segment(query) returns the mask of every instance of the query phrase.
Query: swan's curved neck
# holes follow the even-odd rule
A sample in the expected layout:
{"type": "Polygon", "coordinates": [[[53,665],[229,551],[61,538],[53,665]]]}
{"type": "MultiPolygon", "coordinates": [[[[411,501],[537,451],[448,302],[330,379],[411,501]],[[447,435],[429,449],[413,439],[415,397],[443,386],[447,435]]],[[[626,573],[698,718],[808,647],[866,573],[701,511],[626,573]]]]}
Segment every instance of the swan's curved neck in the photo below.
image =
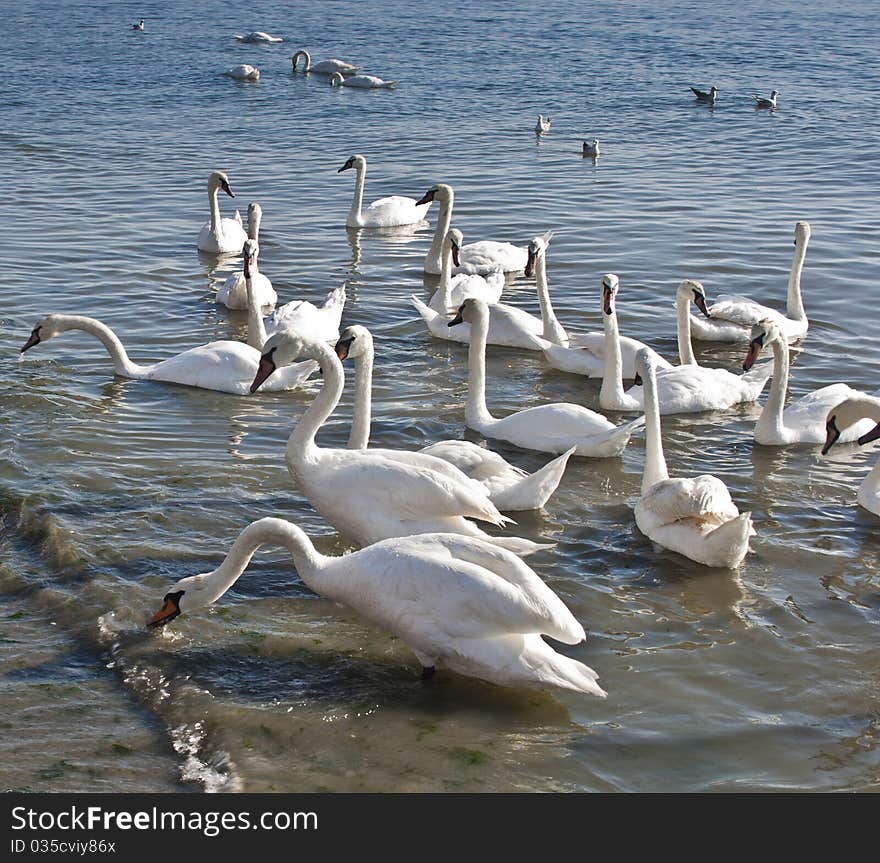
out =
{"type": "Polygon", "coordinates": [[[218,198],[218,184],[213,181],[209,183],[208,190],[210,213],[210,228],[212,233],[218,234],[221,219],[218,198]]]}
{"type": "Polygon", "coordinates": [[[568,346],[569,338],[567,333],[558,320],[550,300],[546,269],[546,254],[540,254],[537,259],[535,271],[536,284],[543,328],[543,338],[561,346],[568,346]]]}
{"type": "Polygon", "coordinates": [[[466,421],[472,428],[495,421],[487,408],[485,395],[486,379],[486,349],[489,321],[488,308],[483,308],[479,312],[476,320],[470,324],[470,340],[468,356],[468,392],[465,411],[466,421]]]}
{"type": "Polygon", "coordinates": [[[307,72],[309,71],[311,64],[311,58],[309,53],[304,50],[298,50],[293,57],[293,67],[296,69],[300,57],[303,57],[305,61],[302,71],[307,72]]]}
{"type": "Polygon", "coordinates": [[[267,339],[267,335],[261,307],[256,295],[256,290],[254,286],[254,277],[258,274],[256,259],[249,268],[246,282],[248,317],[247,344],[261,351],[267,339]]]}
{"type": "Polygon", "coordinates": [[[344,374],[341,362],[331,348],[323,342],[314,342],[309,344],[308,355],[319,363],[323,377],[323,386],[290,435],[286,449],[286,459],[289,465],[316,458],[318,454],[318,448],[315,442],[316,433],[335,409],[340,399],[344,384],[344,374]]]}
{"type": "Polygon", "coordinates": [[[607,314],[602,310],[605,339],[604,344],[604,363],[603,378],[600,393],[600,403],[604,405],[616,404],[621,405],[624,400],[622,357],[616,309],[616,305],[612,299],[611,308],[611,314],[607,314]]]}
{"type": "Polygon", "coordinates": [[[355,189],[348,221],[349,225],[360,225],[362,221],[361,214],[365,182],[366,168],[366,164],[358,160],[356,167],[356,178],[355,189]]]}
{"type": "Polygon", "coordinates": [[[697,365],[691,341],[690,310],[690,298],[684,293],[676,295],[677,319],[677,336],[679,359],[679,365],[697,365]]]}
{"type": "Polygon", "coordinates": [[[439,313],[444,316],[448,316],[452,301],[451,291],[452,273],[453,264],[452,259],[452,248],[450,244],[444,242],[441,248],[441,256],[440,279],[437,286],[436,291],[437,302],[432,304],[439,313]]]}
{"type": "Polygon", "coordinates": [[[149,373],[151,367],[141,366],[132,362],[129,358],[125,349],[118,337],[108,326],[97,320],[89,317],[72,315],[55,315],[54,320],[54,329],[59,332],[75,329],[81,330],[97,338],[106,348],[112,359],[116,373],[122,376],[132,378],[139,378],[149,373]]]}
{"type": "Polygon", "coordinates": [[[801,292],[801,276],[807,249],[807,240],[797,243],[789,277],[787,295],[787,317],[794,320],[805,321],[806,315],[801,292]]]}
{"type": "Polygon", "coordinates": [[[286,546],[290,552],[301,579],[310,587],[320,579],[320,570],[327,559],[317,551],[308,536],[297,526],[283,519],[267,517],[251,523],[237,537],[222,563],[205,578],[202,587],[205,606],[214,602],[227,592],[243,573],[259,546],[269,543],[286,546]]]}
{"type": "Polygon", "coordinates": [[[655,483],[668,479],[669,475],[664,455],[661,431],[661,425],[655,372],[652,366],[647,370],[643,377],[644,404],[646,423],[646,438],[645,459],[641,491],[644,495],[655,483]]]}
{"type": "Polygon", "coordinates": [[[371,425],[371,397],[374,354],[374,349],[371,343],[355,357],[355,391],[352,421],[348,443],[348,449],[366,449],[369,444],[371,425]]]}
{"type": "Polygon", "coordinates": [[[431,245],[428,253],[429,257],[432,261],[436,261],[441,260],[443,242],[450,228],[454,202],[454,192],[450,189],[447,197],[442,198],[437,223],[431,245]]]}
{"type": "Polygon", "coordinates": [[[774,361],[770,391],[755,427],[778,439],[782,437],[784,430],[783,414],[789,374],[789,352],[787,344],[780,338],[774,338],[771,344],[774,361]]]}

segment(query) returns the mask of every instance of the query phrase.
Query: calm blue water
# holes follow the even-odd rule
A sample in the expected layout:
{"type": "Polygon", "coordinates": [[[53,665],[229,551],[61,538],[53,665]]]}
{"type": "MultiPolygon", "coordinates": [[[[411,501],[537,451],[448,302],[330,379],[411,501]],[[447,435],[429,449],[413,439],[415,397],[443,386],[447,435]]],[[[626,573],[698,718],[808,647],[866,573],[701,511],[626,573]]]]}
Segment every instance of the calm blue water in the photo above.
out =
{"type": "MultiPolygon", "coordinates": [[[[297,491],[283,464],[283,445],[310,392],[245,398],[116,378],[100,344],[70,333],[18,360],[18,350],[39,317],[50,312],[88,313],[114,327],[136,360],[154,361],[217,337],[243,338],[245,316],[216,307],[212,292],[238,262],[199,257],[194,241],[207,216],[205,178],[214,169],[226,170],[238,198],[220,202],[225,215],[258,199],[264,210],[260,263],[283,299],[320,298],[344,278],[351,282],[344,322],[369,325],[378,341],[373,443],[411,448],[464,433],[465,350],[429,338],[406,298],[426,294],[421,268],[433,227],[401,237],[344,230],[354,177],[335,172],[353,152],[368,156],[367,197],[421,194],[438,180],[456,188],[456,223],[469,239],[526,240],[553,228],[548,267],[557,314],[572,331],[599,329],[598,284],[604,271],[619,274],[621,329],[674,355],[674,286],[687,275],[702,280],[710,297],[732,290],[783,306],[795,220],[813,225],[802,287],[812,329],[792,369],[793,395],[839,380],[872,392],[878,385],[878,66],[878,3],[528,3],[491,7],[391,2],[249,5],[215,2],[65,5],[24,1],[4,10],[5,77],[0,169],[7,237],[0,333],[0,687],[4,704],[2,786],[40,790],[692,790],[876,788],[880,771],[878,521],[855,505],[855,489],[876,456],[846,448],[824,460],[812,449],[771,450],[751,444],[757,408],[663,421],[672,474],[715,472],[756,520],[754,552],[738,572],[707,570],[651,546],[632,524],[645,449],[638,438],[622,460],[573,462],[546,512],[517,515],[519,535],[558,544],[530,561],[583,621],[590,639],[569,652],[598,670],[608,700],[509,691],[442,673],[430,688],[417,684],[417,662],[405,646],[303,587],[283,553],[262,553],[217,608],[182,620],[159,635],[141,629],[170,582],[214,567],[245,523],[270,513],[293,519],[331,552],[346,548],[297,491]],[[400,84],[394,92],[337,91],[315,76],[291,75],[289,57],[302,46],[316,58],[341,57],[400,84]],[[257,29],[284,36],[282,45],[240,46],[231,35],[257,29]],[[244,61],[262,69],[259,84],[237,84],[220,73],[244,61]],[[754,111],[750,94],[781,91],[777,112],[754,111]],[[716,108],[695,105],[688,84],[720,90],[716,108]],[[595,165],[579,156],[583,137],[601,139],[603,155],[595,165]],[[532,131],[537,113],[552,116],[552,131],[539,142],[532,131]],[[127,30],[143,14],[146,32],[127,30]]],[[[596,407],[599,384],[554,372],[537,356],[499,349],[489,352],[490,406],[497,412],[543,401],[568,400],[596,407]]],[[[736,369],[742,350],[703,346],[702,362],[736,369]]],[[[343,444],[351,405],[348,395],[321,440],[343,444]]],[[[535,312],[534,286],[521,277],[507,299],[535,312]]],[[[543,457],[495,444],[508,459],[533,470],[543,457]]]]}

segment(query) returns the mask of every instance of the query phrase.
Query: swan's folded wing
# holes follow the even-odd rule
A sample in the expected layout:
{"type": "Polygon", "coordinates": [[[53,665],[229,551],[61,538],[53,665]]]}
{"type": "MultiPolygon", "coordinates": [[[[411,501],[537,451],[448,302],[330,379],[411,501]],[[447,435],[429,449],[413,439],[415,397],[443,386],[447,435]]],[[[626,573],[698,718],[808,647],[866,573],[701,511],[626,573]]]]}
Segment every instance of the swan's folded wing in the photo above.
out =
{"type": "Polygon", "coordinates": [[[768,317],[784,317],[774,310],[745,297],[734,295],[721,295],[712,305],[709,310],[711,317],[731,322],[743,327],[750,327],[768,317]]]}
{"type": "Polygon", "coordinates": [[[463,269],[493,269],[499,266],[506,272],[513,272],[524,270],[528,255],[527,250],[507,242],[487,241],[480,241],[464,245],[461,249],[460,257],[463,269]]]}
{"type": "Polygon", "coordinates": [[[497,453],[468,441],[458,440],[449,440],[436,443],[422,449],[423,454],[432,455],[450,463],[474,480],[484,482],[500,475],[509,475],[513,478],[526,476],[527,472],[510,464],[497,453]]]}
{"type": "Polygon", "coordinates": [[[729,491],[721,480],[711,475],[702,475],[692,479],[667,479],[654,484],[642,497],[642,505],[649,509],[665,524],[688,520],[693,520],[704,524],[719,525],[739,515],[738,509],[731,499],[729,491]]]}
{"type": "Polygon", "coordinates": [[[415,199],[403,196],[388,196],[372,202],[361,210],[361,216],[366,227],[395,227],[421,221],[427,211],[429,204],[417,205],[415,199]]]}

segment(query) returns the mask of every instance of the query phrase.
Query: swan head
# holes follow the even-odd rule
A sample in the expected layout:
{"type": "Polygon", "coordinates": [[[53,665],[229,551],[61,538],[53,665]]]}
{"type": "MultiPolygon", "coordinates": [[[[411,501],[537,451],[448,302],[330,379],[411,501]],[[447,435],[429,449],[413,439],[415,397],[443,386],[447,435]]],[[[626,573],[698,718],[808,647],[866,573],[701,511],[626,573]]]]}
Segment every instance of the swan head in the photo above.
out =
{"type": "MultiPolygon", "coordinates": [[[[870,396],[862,396],[847,398],[828,411],[826,418],[826,439],[821,451],[822,455],[826,455],[844,431],[857,422],[866,417],[876,419],[880,408],[880,399],[870,396]]],[[[858,444],[863,445],[880,438],[880,422],[874,428],[857,439],[858,444]]]]}
{"type": "Polygon", "coordinates": [[[453,191],[450,185],[440,183],[432,185],[427,191],[423,197],[416,202],[416,205],[422,205],[431,202],[435,200],[446,201],[452,200],[453,196],[453,191]]]}
{"type": "Polygon", "coordinates": [[[476,297],[465,299],[458,309],[454,317],[448,322],[448,326],[451,327],[465,322],[471,324],[475,323],[483,318],[488,319],[489,313],[489,308],[485,301],[476,297]]]}
{"type": "Polygon", "coordinates": [[[341,85],[344,80],[344,76],[339,72],[333,72],[329,77],[329,85],[334,86],[341,85]]]}
{"type": "Polygon", "coordinates": [[[20,350],[21,354],[33,347],[54,337],[67,328],[61,326],[61,321],[57,315],[48,315],[40,320],[33,329],[27,341],[20,350]]]}
{"type": "Polygon", "coordinates": [[[214,192],[218,189],[222,189],[230,197],[234,198],[235,196],[231,189],[227,175],[225,173],[218,171],[213,171],[209,177],[208,186],[210,191],[214,192]]]}
{"type": "Polygon", "coordinates": [[[311,63],[310,53],[303,49],[299,49],[291,58],[292,62],[293,70],[296,71],[299,58],[301,57],[305,58],[305,62],[303,71],[308,73],[311,63]]]}
{"type": "Polygon", "coordinates": [[[619,280],[617,275],[612,273],[606,273],[602,279],[602,307],[604,315],[612,315],[614,308],[614,304],[619,288],[619,280]]]}
{"type": "Polygon", "coordinates": [[[463,245],[463,234],[458,228],[450,228],[444,239],[444,253],[447,249],[451,250],[453,264],[456,268],[461,266],[460,257],[460,252],[463,245]]]}
{"type": "Polygon", "coordinates": [[[655,362],[653,353],[648,347],[642,347],[637,353],[635,357],[634,364],[636,375],[636,386],[639,380],[643,382],[650,380],[655,380],[656,375],[655,362]]]}
{"type": "Polygon", "coordinates": [[[680,284],[677,290],[678,297],[685,297],[688,302],[693,301],[702,314],[707,318],[712,319],[706,304],[706,296],[704,288],[700,282],[692,279],[685,279],[680,284]]]}
{"type": "Polygon", "coordinates": [[[359,154],[356,154],[349,157],[348,159],[342,167],[338,169],[337,173],[342,173],[342,172],[352,168],[356,168],[361,169],[366,167],[366,160],[364,156],[359,154]]]}
{"type": "Polygon", "coordinates": [[[546,234],[534,237],[529,244],[527,251],[527,262],[523,273],[527,277],[531,277],[534,273],[535,268],[537,261],[545,255],[547,248],[553,233],[549,232],[546,234]]]}
{"type": "Polygon", "coordinates": [[[293,364],[301,357],[318,358],[320,349],[318,343],[305,339],[293,330],[276,333],[269,338],[263,346],[262,353],[254,380],[249,388],[252,394],[279,368],[293,364]]]}
{"type": "Polygon", "coordinates": [[[216,581],[212,578],[215,572],[186,577],[180,580],[164,595],[160,609],[153,615],[147,623],[148,627],[153,628],[163,626],[182,614],[213,603],[225,591],[219,590],[216,581]]]}
{"type": "Polygon", "coordinates": [[[248,218],[249,222],[252,220],[256,219],[258,220],[262,218],[262,209],[260,204],[256,202],[251,202],[248,207],[248,218]]]}
{"type": "Polygon", "coordinates": [[[805,221],[798,221],[795,226],[794,243],[795,247],[803,247],[809,241],[811,234],[811,227],[809,222],[805,221]]]}
{"type": "Polygon", "coordinates": [[[335,353],[340,360],[355,359],[372,351],[373,343],[373,336],[365,326],[354,325],[346,328],[341,334],[335,346],[335,353]]]}
{"type": "Polygon", "coordinates": [[[743,370],[748,371],[752,368],[762,349],[769,346],[776,341],[787,346],[787,340],[776,323],[768,318],[758,322],[752,327],[748,351],[743,364],[743,370]]]}
{"type": "Polygon", "coordinates": [[[242,254],[244,261],[244,274],[245,278],[250,278],[252,274],[252,270],[256,270],[256,262],[259,252],[258,242],[248,237],[243,244],[242,254]]]}

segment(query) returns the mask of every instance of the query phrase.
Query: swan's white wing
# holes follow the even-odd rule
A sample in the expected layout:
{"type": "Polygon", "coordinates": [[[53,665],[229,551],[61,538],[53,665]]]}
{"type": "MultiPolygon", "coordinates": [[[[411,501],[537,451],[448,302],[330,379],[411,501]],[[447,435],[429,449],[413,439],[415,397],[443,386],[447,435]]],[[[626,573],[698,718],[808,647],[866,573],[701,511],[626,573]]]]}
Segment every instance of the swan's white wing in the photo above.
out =
{"type": "MultiPolygon", "coordinates": [[[[308,338],[323,341],[333,341],[339,338],[339,324],[342,310],[337,292],[331,292],[325,304],[319,308],[308,301],[298,300],[289,302],[272,313],[265,321],[267,337],[282,331],[295,331],[308,338]]],[[[340,301],[344,304],[344,290],[340,301]]]]}
{"type": "Polygon", "coordinates": [[[430,206],[430,202],[422,205],[416,205],[416,199],[403,196],[389,196],[374,201],[361,210],[361,219],[364,227],[391,227],[407,225],[422,221],[425,217],[430,206]]]}
{"type": "Polygon", "coordinates": [[[485,272],[500,266],[504,272],[515,272],[524,270],[527,262],[528,255],[526,247],[519,247],[507,242],[487,241],[481,241],[464,245],[461,249],[460,254],[462,269],[477,272],[485,272]]]}
{"type": "Polygon", "coordinates": [[[377,76],[365,75],[353,75],[355,76],[345,78],[343,82],[343,86],[362,88],[391,88],[396,83],[393,81],[386,81],[377,76]]]}
{"type": "Polygon", "coordinates": [[[641,504],[647,508],[664,524],[690,520],[704,524],[719,525],[739,515],[738,509],[731,499],[729,491],[721,480],[711,475],[703,475],[690,479],[667,479],[654,484],[642,497],[641,504]]]}
{"type": "Polygon", "coordinates": [[[776,310],[758,303],[748,298],[734,295],[723,295],[710,307],[709,311],[712,317],[731,322],[743,327],[751,328],[755,324],[766,318],[771,318],[777,321],[786,317],[776,310]]]}
{"type": "MultiPolygon", "coordinates": [[[[246,310],[248,305],[246,280],[241,270],[230,275],[218,291],[215,297],[215,302],[236,310],[246,310]]],[[[261,273],[257,273],[252,280],[258,306],[262,308],[273,307],[277,301],[277,295],[269,279],[261,273]]]]}
{"type": "Polygon", "coordinates": [[[528,408],[493,422],[483,430],[489,436],[504,439],[523,447],[549,452],[562,452],[586,438],[612,430],[616,427],[602,415],[575,404],[555,403],[528,408]]]}
{"type": "Polygon", "coordinates": [[[514,480],[527,476],[527,472],[510,464],[500,455],[488,449],[468,441],[458,440],[446,440],[424,447],[420,452],[438,457],[454,465],[468,476],[482,483],[500,477],[509,477],[514,480]]]}
{"type": "Polygon", "coordinates": [[[456,309],[468,298],[476,297],[484,300],[487,304],[492,305],[499,302],[504,285],[504,276],[502,270],[496,270],[486,277],[477,274],[461,273],[454,276],[451,281],[451,299],[452,307],[456,309]]]}
{"type": "MultiPolygon", "coordinates": [[[[824,443],[826,436],[826,423],[829,411],[846,399],[865,395],[845,384],[839,383],[821,388],[798,399],[785,408],[783,415],[783,424],[788,429],[796,430],[801,433],[800,442],[824,443]]],[[[876,424],[872,419],[864,418],[842,431],[838,441],[844,443],[855,441],[858,437],[874,428],[876,424]]]]}
{"type": "MultiPolygon", "coordinates": [[[[635,355],[642,349],[647,349],[653,358],[655,369],[671,368],[671,363],[641,341],[625,336],[620,336],[622,374],[624,378],[633,378],[635,374],[635,355]]],[[[570,347],[586,350],[604,363],[605,353],[605,332],[590,332],[577,334],[569,333],[570,347]]]]}
{"type": "MultiPolygon", "coordinates": [[[[740,403],[756,399],[769,376],[773,364],[762,364],[747,375],[735,375],[723,369],[715,369],[693,365],[677,366],[657,371],[657,388],[661,414],[692,413],[713,410],[723,410],[740,403]]],[[[636,399],[640,406],[644,404],[642,386],[630,388],[625,394],[636,399]]]]}

